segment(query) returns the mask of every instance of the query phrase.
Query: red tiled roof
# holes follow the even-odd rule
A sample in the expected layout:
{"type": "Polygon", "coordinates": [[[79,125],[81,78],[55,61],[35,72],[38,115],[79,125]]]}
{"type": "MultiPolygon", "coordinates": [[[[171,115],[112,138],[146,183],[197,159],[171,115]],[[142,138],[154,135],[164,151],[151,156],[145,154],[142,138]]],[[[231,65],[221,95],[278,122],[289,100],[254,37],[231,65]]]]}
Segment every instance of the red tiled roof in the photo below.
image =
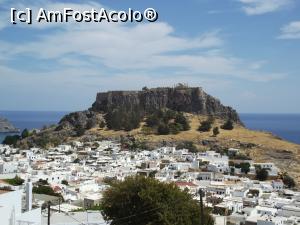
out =
{"type": "Polygon", "coordinates": [[[186,186],[195,187],[198,185],[193,184],[195,183],[189,182],[183,182],[179,181],[174,183],[178,186],[186,186]]]}
{"type": "Polygon", "coordinates": [[[56,186],[53,188],[54,192],[59,192],[63,190],[58,186],[56,186]]]}

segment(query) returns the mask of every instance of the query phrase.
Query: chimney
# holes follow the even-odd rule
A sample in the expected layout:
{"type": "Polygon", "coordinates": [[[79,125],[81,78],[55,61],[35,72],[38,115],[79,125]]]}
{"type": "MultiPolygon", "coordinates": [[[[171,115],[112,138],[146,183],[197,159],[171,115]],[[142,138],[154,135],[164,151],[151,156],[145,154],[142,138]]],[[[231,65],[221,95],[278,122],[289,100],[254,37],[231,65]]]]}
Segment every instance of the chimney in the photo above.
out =
{"type": "Polygon", "coordinates": [[[32,183],[30,179],[29,178],[26,184],[26,211],[30,211],[32,208],[32,183]]]}

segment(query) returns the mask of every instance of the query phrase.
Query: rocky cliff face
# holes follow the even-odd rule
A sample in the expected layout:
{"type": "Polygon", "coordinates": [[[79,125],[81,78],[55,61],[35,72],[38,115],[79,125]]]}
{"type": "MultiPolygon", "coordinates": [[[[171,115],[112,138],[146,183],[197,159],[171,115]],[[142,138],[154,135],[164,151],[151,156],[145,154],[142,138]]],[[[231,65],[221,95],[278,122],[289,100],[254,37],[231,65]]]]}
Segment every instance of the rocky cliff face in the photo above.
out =
{"type": "Polygon", "coordinates": [[[56,129],[57,131],[62,130],[69,130],[75,128],[79,129],[77,128],[89,129],[96,126],[100,124],[101,121],[104,121],[103,116],[102,114],[93,111],[87,110],[85,111],[71,113],[63,117],[59,123],[59,124],[56,129]]]}
{"type": "Polygon", "coordinates": [[[1,118],[0,119],[0,133],[4,133],[13,132],[11,133],[15,132],[19,132],[19,130],[12,125],[7,119],[1,118]]]}
{"type": "Polygon", "coordinates": [[[204,92],[202,88],[196,87],[191,87],[179,86],[181,87],[169,88],[170,87],[162,88],[144,89],[140,91],[113,91],[98,93],[95,101],[90,109],[82,112],[75,112],[65,116],[60,122],[56,130],[68,130],[78,128],[89,129],[98,125],[104,120],[104,115],[109,111],[118,108],[122,108],[128,111],[134,112],[138,110],[140,112],[145,115],[159,109],[168,109],[202,115],[212,115],[224,119],[230,119],[235,122],[241,124],[242,123],[236,111],[230,107],[222,105],[220,101],[204,92]]]}
{"type": "Polygon", "coordinates": [[[147,113],[149,113],[155,110],[168,108],[169,109],[191,113],[205,115],[211,115],[226,119],[230,119],[237,123],[241,123],[240,119],[236,111],[230,107],[222,105],[220,101],[204,92],[202,88],[196,87],[177,87],[175,88],[161,88],[145,89],[141,91],[109,91],[111,92],[98,93],[95,103],[92,106],[90,110],[92,111],[104,113],[111,109],[118,107],[124,107],[127,109],[138,109],[147,113]]]}

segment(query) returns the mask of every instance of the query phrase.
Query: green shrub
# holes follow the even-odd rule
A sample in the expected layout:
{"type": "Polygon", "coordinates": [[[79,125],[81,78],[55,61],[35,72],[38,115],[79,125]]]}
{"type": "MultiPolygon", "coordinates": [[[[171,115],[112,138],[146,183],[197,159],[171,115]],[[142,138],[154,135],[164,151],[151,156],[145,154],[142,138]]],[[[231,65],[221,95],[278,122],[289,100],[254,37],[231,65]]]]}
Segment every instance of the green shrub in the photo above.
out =
{"type": "Polygon", "coordinates": [[[246,173],[244,174],[248,174],[249,171],[250,173],[250,163],[246,162],[247,163],[242,163],[240,164],[241,172],[246,173]]]}
{"type": "Polygon", "coordinates": [[[23,130],[21,135],[22,139],[26,138],[30,136],[30,134],[28,130],[29,129],[25,129],[23,130]]]}
{"type": "Polygon", "coordinates": [[[168,110],[158,110],[149,115],[148,114],[145,121],[146,123],[146,127],[148,127],[155,131],[156,131],[156,133],[160,135],[173,134],[177,134],[183,131],[189,130],[190,128],[189,122],[183,113],[170,110],[166,109],[168,110]]]}
{"type": "Polygon", "coordinates": [[[206,120],[201,122],[199,127],[198,130],[198,131],[203,132],[207,132],[211,130],[212,126],[212,121],[208,119],[209,120],[206,120]]]}
{"type": "Polygon", "coordinates": [[[215,127],[213,130],[213,135],[216,136],[220,133],[219,128],[220,127],[215,127]]]}
{"type": "Polygon", "coordinates": [[[23,184],[24,182],[24,180],[18,176],[17,175],[12,179],[5,179],[5,183],[6,182],[11,185],[15,186],[19,186],[23,184]]]}
{"type": "Polygon", "coordinates": [[[286,174],[283,176],[283,180],[282,178],[284,185],[285,185],[289,188],[292,188],[296,186],[296,184],[293,178],[286,174]]]}
{"type": "Polygon", "coordinates": [[[263,181],[267,180],[269,175],[268,170],[267,170],[263,168],[261,169],[262,168],[257,168],[256,171],[256,179],[261,180],[259,181],[263,181]]]}
{"type": "Polygon", "coordinates": [[[6,136],[2,143],[6,145],[11,145],[15,146],[17,143],[21,138],[19,135],[13,135],[11,136],[6,136]]]}
{"type": "Polygon", "coordinates": [[[47,185],[39,185],[41,186],[37,186],[33,187],[33,193],[39,194],[43,194],[48,195],[60,197],[61,195],[59,193],[55,193],[51,187],[47,185]]]}
{"type": "Polygon", "coordinates": [[[176,124],[180,124],[182,126],[182,130],[185,131],[189,130],[190,128],[189,122],[187,118],[184,116],[182,112],[180,112],[176,114],[175,118],[175,122],[176,124]]]}
{"type": "Polygon", "coordinates": [[[157,129],[157,133],[160,135],[166,135],[170,134],[170,129],[168,125],[166,124],[160,124],[157,129]]]}
{"type": "Polygon", "coordinates": [[[129,131],[138,128],[143,118],[143,113],[139,109],[135,107],[131,109],[127,109],[126,107],[120,107],[118,108],[110,109],[105,116],[106,124],[109,129],[118,130],[124,130],[129,131]]]}
{"type": "Polygon", "coordinates": [[[68,186],[69,184],[67,180],[63,180],[62,179],[61,184],[68,186]]]}
{"type": "Polygon", "coordinates": [[[198,151],[198,149],[195,144],[191,141],[186,141],[179,143],[176,147],[176,149],[187,149],[190,151],[188,152],[197,153],[198,151]]]}
{"type": "Polygon", "coordinates": [[[234,126],[232,120],[228,119],[221,127],[222,129],[227,130],[233,130],[234,128],[234,126]]]}

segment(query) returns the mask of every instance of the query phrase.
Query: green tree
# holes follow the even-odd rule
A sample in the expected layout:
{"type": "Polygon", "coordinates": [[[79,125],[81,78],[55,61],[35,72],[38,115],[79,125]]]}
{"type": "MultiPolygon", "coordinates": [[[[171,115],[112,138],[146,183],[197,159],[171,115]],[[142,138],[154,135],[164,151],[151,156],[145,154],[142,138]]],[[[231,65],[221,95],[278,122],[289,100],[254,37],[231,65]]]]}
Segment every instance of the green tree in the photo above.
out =
{"type": "Polygon", "coordinates": [[[189,130],[190,128],[189,122],[187,118],[186,118],[182,112],[180,112],[176,114],[175,119],[175,123],[183,125],[182,126],[182,130],[185,131],[189,130]]]}
{"type": "Polygon", "coordinates": [[[177,113],[175,111],[171,110],[167,110],[163,112],[163,119],[165,123],[168,123],[169,121],[177,116],[177,113]]]}
{"type": "Polygon", "coordinates": [[[230,175],[232,175],[232,177],[235,173],[235,169],[236,168],[232,167],[230,169],[230,175]]]}
{"type": "Polygon", "coordinates": [[[216,136],[220,133],[219,128],[220,127],[215,127],[213,130],[213,135],[216,136]]]}
{"type": "Polygon", "coordinates": [[[269,176],[268,170],[267,170],[263,168],[257,168],[256,171],[256,179],[261,180],[259,181],[264,181],[268,179],[268,174],[269,176]]]}
{"type": "Polygon", "coordinates": [[[37,183],[39,185],[48,185],[48,183],[49,185],[48,180],[40,179],[39,180],[37,183]]]}
{"type": "Polygon", "coordinates": [[[69,184],[67,180],[63,180],[62,179],[61,184],[68,186],[69,184]]]}
{"type": "Polygon", "coordinates": [[[78,137],[79,137],[85,134],[85,128],[83,126],[79,125],[77,125],[75,129],[76,135],[78,137]]]}
{"type": "Polygon", "coordinates": [[[232,120],[228,119],[221,127],[222,129],[227,130],[233,130],[234,128],[234,126],[232,120]]]}
{"type": "Polygon", "coordinates": [[[157,129],[157,133],[160,135],[166,135],[170,133],[170,129],[168,125],[163,123],[159,125],[157,129]]]}
{"type": "Polygon", "coordinates": [[[124,130],[129,131],[133,129],[138,128],[142,119],[142,114],[141,110],[137,107],[130,108],[126,108],[126,106],[122,106],[122,107],[115,108],[113,109],[109,109],[106,115],[105,116],[106,124],[109,129],[118,130],[124,130]]]}
{"type": "Polygon", "coordinates": [[[156,113],[154,113],[152,114],[148,116],[147,115],[146,122],[147,127],[153,127],[158,125],[159,121],[159,119],[156,113]]]}
{"type": "Polygon", "coordinates": [[[293,178],[287,174],[284,174],[282,178],[284,185],[288,187],[288,188],[292,188],[296,186],[296,184],[293,178]]]}
{"type": "Polygon", "coordinates": [[[6,136],[2,143],[6,145],[11,145],[15,146],[20,139],[21,137],[18,135],[11,135],[13,136],[8,135],[10,136],[6,136]]]}
{"type": "Polygon", "coordinates": [[[159,134],[165,135],[166,134],[177,134],[183,131],[189,130],[190,128],[189,122],[182,112],[177,112],[172,110],[166,109],[168,110],[157,110],[152,113],[153,114],[147,115],[146,122],[146,126],[155,130],[159,134]]]}
{"type": "Polygon", "coordinates": [[[30,134],[28,130],[29,129],[25,129],[23,130],[21,135],[22,139],[26,138],[30,136],[30,134]]]}
{"type": "Polygon", "coordinates": [[[188,149],[189,151],[189,152],[193,153],[197,153],[198,151],[198,150],[195,144],[191,141],[186,141],[179,143],[176,147],[176,149],[188,149]]]}
{"type": "Polygon", "coordinates": [[[75,163],[79,164],[80,163],[80,159],[78,158],[77,158],[72,162],[75,163]]]}
{"type": "Polygon", "coordinates": [[[210,131],[212,127],[212,123],[214,123],[209,119],[206,120],[201,122],[199,127],[198,130],[198,131],[202,132],[206,132],[210,131]]]}
{"type": "Polygon", "coordinates": [[[92,119],[89,119],[86,124],[86,129],[88,130],[94,128],[96,124],[96,121],[92,119]]]}
{"type": "MultiPolygon", "coordinates": [[[[181,190],[173,183],[162,183],[152,178],[138,177],[128,177],[122,182],[114,182],[110,188],[104,192],[102,204],[103,215],[106,221],[111,221],[111,225],[121,225],[125,224],[130,225],[183,225],[200,225],[200,211],[198,202],[194,200],[187,192],[181,190]]],[[[213,225],[214,221],[205,208],[204,215],[204,225],[213,225]]]]}
{"type": "Polygon", "coordinates": [[[240,164],[241,172],[246,173],[244,174],[248,174],[248,173],[250,170],[250,165],[247,161],[246,163],[242,163],[240,164]]]}
{"type": "Polygon", "coordinates": [[[170,133],[175,134],[181,133],[179,132],[183,130],[183,129],[182,125],[177,123],[172,123],[170,124],[169,125],[170,133]]]}

